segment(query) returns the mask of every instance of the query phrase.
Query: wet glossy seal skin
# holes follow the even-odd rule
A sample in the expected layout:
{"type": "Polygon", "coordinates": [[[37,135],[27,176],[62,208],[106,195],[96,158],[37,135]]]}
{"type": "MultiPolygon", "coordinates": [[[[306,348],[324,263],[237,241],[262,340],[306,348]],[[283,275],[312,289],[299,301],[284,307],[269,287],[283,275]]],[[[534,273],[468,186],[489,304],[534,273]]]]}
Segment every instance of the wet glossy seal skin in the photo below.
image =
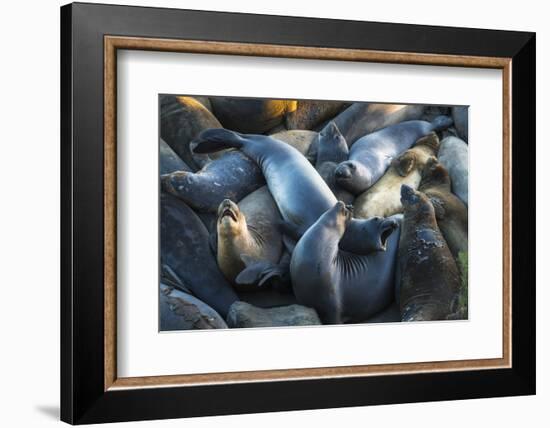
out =
{"type": "MultiPolygon", "coordinates": [[[[268,189],[264,186],[243,199],[238,205],[227,199],[222,202],[218,208],[217,231],[217,258],[218,264],[225,277],[238,289],[245,288],[236,281],[237,276],[247,267],[257,262],[269,263],[274,266],[278,264],[281,258],[283,250],[282,235],[278,226],[281,219],[278,209],[268,189]]],[[[257,291],[260,287],[253,286],[257,291]]]]}
{"type": "Polygon", "coordinates": [[[162,192],[160,202],[161,242],[161,266],[167,265],[190,292],[203,302],[210,306],[225,318],[232,303],[238,299],[236,294],[219,269],[208,243],[208,231],[196,214],[183,202],[172,196],[162,192]]]}
{"type": "Polygon", "coordinates": [[[419,121],[420,120],[402,122],[385,128],[362,137],[351,147],[349,160],[341,163],[335,171],[336,180],[339,185],[357,196],[376,183],[385,172],[394,158],[409,148],[420,138],[434,131],[439,131],[445,129],[452,124],[452,119],[446,116],[438,116],[433,122],[419,121]]]}
{"type": "Polygon", "coordinates": [[[424,169],[420,185],[419,190],[428,196],[434,208],[436,217],[437,223],[455,259],[459,252],[468,252],[468,213],[467,208],[463,202],[455,195],[451,191],[451,181],[447,170],[436,159],[432,158],[427,163],[424,169]]]}
{"type": "Polygon", "coordinates": [[[299,303],[316,309],[323,323],[336,324],[365,321],[391,304],[394,298],[394,270],[399,238],[399,221],[392,218],[382,221],[377,232],[381,245],[385,250],[366,255],[356,255],[339,249],[339,242],[351,220],[351,212],[343,202],[337,202],[334,206],[321,216],[317,222],[311,226],[297,244],[292,255],[290,268],[293,290],[299,303]]]}
{"type": "Polygon", "coordinates": [[[216,118],[202,103],[191,97],[182,96],[162,95],[160,101],[160,107],[161,137],[185,163],[195,171],[201,168],[210,161],[209,156],[200,155],[196,155],[191,152],[189,145],[192,140],[201,132],[206,129],[215,128],[221,128],[222,126],[216,118]]]}
{"type": "MultiPolygon", "coordinates": [[[[289,145],[268,136],[239,134],[235,132],[223,129],[206,130],[198,137],[194,151],[198,153],[208,153],[229,148],[237,148],[260,166],[270,191],[286,224],[286,233],[292,235],[296,240],[325,212],[332,207],[337,201],[331,190],[307,159],[299,152],[289,145]]],[[[378,237],[375,233],[378,223],[376,219],[361,220],[353,219],[346,230],[346,234],[342,240],[342,248],[359,254],[363,254],[380,249],[378,237]]]]}
{"type": "Polygon", "coordinates": [[[349,155],[349,150],[346,141],[342,135],[334,122],[330,122],[318,135],[318,150],[315,167],[318,172],[330,188],[337,199],[349,204],[353,203],[354,197],[351,193],[339,186],[336,182],[334,174],[335,170],[339,163],[346,161],[349,155]]]}
{"type": "Polygon", "coordinates": [[[354,216],[358,218],[368,218],[374,216],[381,216],[385,217],[402,212],[403,208],[401,202],[401,186],[405,184],[414,189],[417,189],[420,183],[423,170],[428,159],[436,155],[439,145],[439,139],[435,133],[432,133],[418,140],[412,148],[406,151],[393,161],[389,168],[386,172],[374,185],[357,197],[354,204],[354,216]]]}
{"type": "Polygon", "coordinates": [[[164,190],[178,197],[194,209],[201,212],[216,212],[219,205],[224,199],[230,199],[234,201],[239,201],[247,195],[264,185],[265,181],[262,172],[256,163],[239,151],[229,151],[219,158],[212,161],[198,172],[177,171],[161,176],[161,185],[164,190]]]}
{"type": "Polygon", "coordinates": [[[167,174],[176,171],[185,171],[192,172],[191,168],[183,161],[181,159],[171,148],[164,140],[160,139],[159,142],[159,170],[161,175],[167,174]]]}
{"type": "Polygon", "coordinates": [[[224,127],[238,132],[253,133],[264,133],[275,127],[283,122],[287,114],[295,110],[297,106],[297,101],[293,100],[284,100],[222,97],[210,97],[210,100],[214,114],[223,125],[224,127]]]}
{"type": "Polygon", "coordinates": [[[456,310],[457,300],[457,295],[460,285],[460,277],[455,261],[437,224],[434,209],[427,196],[403,184],[401,194],[404,210],[404,217],[399,245],[398,258],[400,277],[399,303],[402,321],[420,321],[445,320],[456,310]]]}

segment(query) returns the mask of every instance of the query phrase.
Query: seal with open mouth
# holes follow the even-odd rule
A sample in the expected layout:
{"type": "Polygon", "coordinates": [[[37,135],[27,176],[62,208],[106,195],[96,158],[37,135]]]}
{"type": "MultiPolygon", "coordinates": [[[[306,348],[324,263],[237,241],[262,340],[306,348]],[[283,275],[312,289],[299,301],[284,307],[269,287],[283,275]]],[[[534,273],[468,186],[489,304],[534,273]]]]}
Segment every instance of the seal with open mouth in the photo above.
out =
{"type": "Polygon", "coordinates": [[[322,215],[315,224],[310,227],[297,244],[292,255],[290,268],[293,291],[299,303],[316,309],[323,323],[336,324],[365,321],[391,304],[394,298],[394,271],[399,239],[399,216],[385,219],[376,218],[377,229],[376,238],[381,251],[375,252],[368,255],[359,255],[340,250],[338,244],[352,220],[351,210],[342,202],[338,202],[322,215]]]}
{"type": "Polygon", "coordinates": [[[226,278],[239,290],[248,289],[258,289],[257,286],[248,287],[236,280],[240,273],[256,264],[261,264],[263,272],[268,266],[275,267],[280,261],[283,251],[282,235],[278,226],[281,219],[278,209],[268,189],[264,186],[243,199],[238,205],[229,199],[223,200],[218,209],[217,228],[217,247],[216,251],[218,265],[226,278]]]}

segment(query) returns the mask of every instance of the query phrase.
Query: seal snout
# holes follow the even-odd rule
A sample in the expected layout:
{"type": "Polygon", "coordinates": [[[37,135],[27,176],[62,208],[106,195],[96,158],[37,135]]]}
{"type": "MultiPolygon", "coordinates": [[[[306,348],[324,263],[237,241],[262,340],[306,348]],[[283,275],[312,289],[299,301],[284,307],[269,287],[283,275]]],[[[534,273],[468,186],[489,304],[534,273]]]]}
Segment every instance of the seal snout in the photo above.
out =
{"type": "Polygon", "coordinates": [[[418,197],[416,194],[415,190],[410,187],[410,186],[403,184],[401,187],[401,200],[402,204],[413,204],[417,202],[418,201],[418,197]]]}
{"type": "Polygon", "coordinates": [[[343,162],[336,168],[335,172],[335,176],[337,179],[344,180],[350,179],[352,177],[356,167],[353,163],[349,162],[343,162]]]}
{"type": "Polygon", "coordinates": [[[220,204],[218,208],[218,217],[220,221],[225,218],[229,218],[236,222],[238,221],[238,206],[232,201],[228,199],[224,199],[220,204]]]}

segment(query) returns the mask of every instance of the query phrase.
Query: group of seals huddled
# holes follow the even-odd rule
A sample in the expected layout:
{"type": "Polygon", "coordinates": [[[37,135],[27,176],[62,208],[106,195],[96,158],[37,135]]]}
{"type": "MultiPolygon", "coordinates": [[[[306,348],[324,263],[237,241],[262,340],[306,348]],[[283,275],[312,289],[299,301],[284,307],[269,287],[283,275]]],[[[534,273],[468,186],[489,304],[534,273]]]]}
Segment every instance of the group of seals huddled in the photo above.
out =
{"type": "Polygon", "coordinates": [[[162,330],[426,320],[464,319],[467,315],[467,278],[463,275],[468,246],[468,157],[466,108],[404,105],[165,95],[160,101],[161,247],[160,325],[162,330]],[[460,129],[454,127],[453,118],[460,118],[460,129]]]}

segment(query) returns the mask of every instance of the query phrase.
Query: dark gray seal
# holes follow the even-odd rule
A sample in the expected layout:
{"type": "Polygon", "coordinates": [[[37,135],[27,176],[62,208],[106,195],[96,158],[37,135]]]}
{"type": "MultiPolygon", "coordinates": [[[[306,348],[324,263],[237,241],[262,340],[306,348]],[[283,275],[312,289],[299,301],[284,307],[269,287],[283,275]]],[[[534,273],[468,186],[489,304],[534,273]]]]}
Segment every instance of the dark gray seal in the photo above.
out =
{"type": "Polygon", "coordinates": [[[454,257],[457,258],[459,253],[468,251],[468,211],[466,205],[455,195],[451,191],[451,181],[448,173],[441,163],[433,158],[427,162],[422,174],[422,179],[418,190],[422,192],[427,196],[434,207],[437,223],[454,257]]]}
{"type": "Polygon", "coordinates": [[[255,162],[238,151],[229,151],[219,158],[212,161],[199,171],[195,173],[183,171],[174,172],[161,177],[161,184],[163,189],[181,199],[194,209],[201,212],[216,212],[219,205],[224,199],[230,199],[234,201],[239,201],[247,195],[266,184],[261,170],[255,162]]]}
{"type": "Polygon", "coordinates": [[[402,321],[418,321],[445,320],[456,311],[458,293],[460,286],[460,275],[453,257],[437,224],[434,208],[426,195],[403,184],[401,193],[404,210],[404,218],[401,233],[398,256],[399,270],[401,279],[400,284],[399,299],[402,321]]]}
{"type": "Polygon", "coordinates": [[[463,141],[468,142],[468,106],[454,106],[451,110],[452,117],[454,121],[454,126],[459,136],[463,141]]]}
{"type": "Polygon", "coordinates": [[[290,269],[293,291],[299,303],[316,309],[323,323],[334,324],[362,322],[389,306],[394,299],[394,269],[399,239],[398,220],[390,218],[379,221],[378,238],[384,251],[375,252],[368,255],[358,255],[339,250],[339,242],[352,219],[351,212],[343,202],[337,202],[334,206],[321,216],[315,224],[311,226],[297,244],[292,255],[290,269]]]}
{"type": "Polygon", "coordinates": [[[167,95],[162,95],[160,99],[160,132],[161,136],[180,158],[190,167],[195,171],[201,168],[209,162],[210,158],[207,156],[194,155],[191,151],[189,145],[192,140],[201,132],[206,129],[222,127],[220,123],[208,109],[198,101],[191,97],[167,95]]]}
{"type": "Polygon", "coordinates": [[[160,308],[160,331],[170,331],[200,329],[215,329],[228,328],[223,318],[213,309],[195,297],[182,291],[161,283],[160,286],[160,298],[159,302],[160,308]]]}
{"type": "Polygon", "coordinates": [[[456,195],[468,206],[468,184],[469,180],[468,155],[468,145],[463,141],[457,137],[449,136],[442,140],[438,155],[438,159],[447,170],[451,178],[451,184],[452,192],[456,195]]]}
{"type": "Polygon", "coordinates": [[[393,125],[367,135],[361,138],[351,147],[349,160],[340,164],[335,171],[336,181],[339,185],[352,193],[357,195],[365,191],[375,183],[386,171],[394,158],[409,148],[419,139],[434,131],[439,131],[445,129],[452,124],[452,119],[446,116],[438,116],[433,122],[419,121],[408,121],[393,125]]]}
{"type": "Polygon", "coordinates": [[[160,204],[160,223],[161,266],[167,265],[184,285],[186,290],[191,291],[195,296],[225,317],[231,304],[238,299],[230,284],[226,280],[218,268],[215,258],[209,247],[208,231],[196,214],[183,202],[168,194],[161,193],[160,204]]]}
{"type": "Polygon", "coordinates": [[[264,133],[282,123],[286,115],[296,109],[298,103],[294,100],[283,100],[251,98],[210,97],[210,101],[215,115],[225,128],[240,132],[253,133],[264,133]]]}
{"type": "MultiPolygon", "coordinates": [[[[337,201],[333,193],[315,169],[303,155],[292,147],[271,137],[262,135],[246,135],[223,129],[205,130],[197,139],[194,151],[198,153],[208,153],[229,148],[237,148],[260,166],[270,191],[287,226],[286,233],[292,235],[297,239],[325,212],[332,207],[337,201]]],[[[343,249],[359,254],[364,254],[380,248],[380,244],[377,233],[378,223],[374,220],[361,220],[353,219],[347,228],[341,244],[343,249]]]]}
{"type": "Polygon", "coordinates": [[[348,159],[349,154],[349,150],[345,139],[340,132],[337,126],[334,122],[330,122],[318,135],[318,152],[317,154],[315,168],[332,191],[337,200],[341,200],[347,204],[352,204],[354,200],[354,195],[342,188],[336,183],[335,174],[335,170],[340,163],[348,159]]]}
{"type": "Polygon", "coordinates": [[[191,168],[183,161],[181,159],[171,148],[164,140],[160,139],[159,146],[159,169],[161,175],[167,174],[176,171],[183,171],[192,172],[191,168]]]}
{"type": "Polygon", "coordinates": [[[389,126],[405,121],[416,120],[422,116],[425,107],[420,105],[383,104],[357,102],[353,104],[339,114],[333,119],[345,138],[350,147],[360,138],[368,134],[389,126]]]}

